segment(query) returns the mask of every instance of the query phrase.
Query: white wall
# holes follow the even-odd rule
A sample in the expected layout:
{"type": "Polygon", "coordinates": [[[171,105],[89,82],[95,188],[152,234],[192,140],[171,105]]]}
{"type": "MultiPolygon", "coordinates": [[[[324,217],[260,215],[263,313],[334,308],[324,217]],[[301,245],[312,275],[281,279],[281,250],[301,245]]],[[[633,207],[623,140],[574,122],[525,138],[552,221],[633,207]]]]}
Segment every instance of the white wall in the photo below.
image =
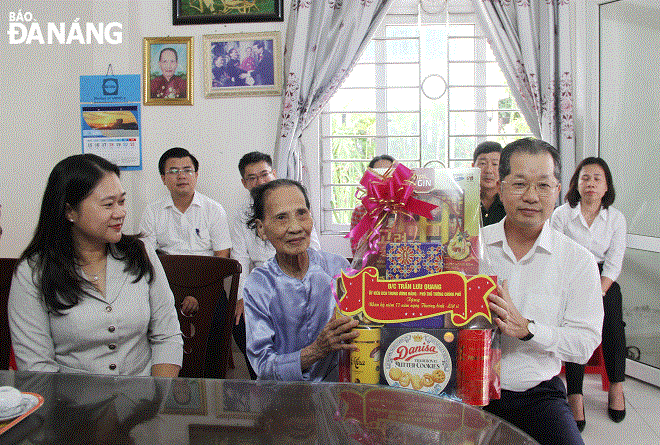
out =
{"type": "Polygon", "coordinates": [[[128,214],[124,230],[127,234],[136,232],[143,207],[166,192],[157,170],[157,162],[163,151],[174,146],[181,146],[191,151],[200,161],[199,190],[220,202],[231,216],[246,192],[242,187],[237,167],[238,161],[245,152],[256,150],[273,153],[280,105],[280,97],[203,98],[202,35],[242,32],[281,31],[283,44],[289,0],[285,1],[285,22],[172,26],[172,0],[71,0],[54,2],[50,0],[32,0],[28,2],[3,3],[0,13],[2,60],[0,89],[2,99],[1,132],[4,138],[0,164],[0,197],[3,234],[0,240],[0,257],[18,257],[29,241],[36,225],[47,176],[56,162],[69,155],[81,153],[79,95],[79,75],[104,75],[110,62],[116,74],[142,74],[142,37],[194,36],[195,77],[193,106],[142,106],[142,141],[143,171],[122,172],[122,183],[128,194],[128,214]],[[10,45],[7,33],[9,12],[31,11],[44,30],[47,22],[64,22],[68,25],[78,17],[81,23],[122,22],[123,42],[116,45],[102,44],[41,45],[37,43],[10,45]]]}

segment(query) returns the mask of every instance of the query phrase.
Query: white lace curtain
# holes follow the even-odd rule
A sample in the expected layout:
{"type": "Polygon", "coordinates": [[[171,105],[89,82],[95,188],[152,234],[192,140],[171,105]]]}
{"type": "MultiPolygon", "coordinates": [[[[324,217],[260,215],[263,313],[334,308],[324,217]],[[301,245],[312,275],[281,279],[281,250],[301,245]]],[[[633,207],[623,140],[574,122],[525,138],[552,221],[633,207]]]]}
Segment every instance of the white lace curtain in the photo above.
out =
{"type": "Polygon", "coordinates": [[[286,90],[283,99],[275,156],[278,177],[303,181],[303,147],[299,139],[303,131],[343,82],[369,42],[378,25],[385,15],[392,0],[293,0],[288,25],[284,54],[284,66],[286,90]]]}
{"type": "Polygon", "coordinates": [[[472,0],[476,15],[516,99],[521,111],[535,136],[553,145],[560,151],[562,159],[562,183],[566,186],[575,166],[575,144],[573,118],[573,82],[571,66],[572,52],[570,36],[570,0],[472,0]]]}

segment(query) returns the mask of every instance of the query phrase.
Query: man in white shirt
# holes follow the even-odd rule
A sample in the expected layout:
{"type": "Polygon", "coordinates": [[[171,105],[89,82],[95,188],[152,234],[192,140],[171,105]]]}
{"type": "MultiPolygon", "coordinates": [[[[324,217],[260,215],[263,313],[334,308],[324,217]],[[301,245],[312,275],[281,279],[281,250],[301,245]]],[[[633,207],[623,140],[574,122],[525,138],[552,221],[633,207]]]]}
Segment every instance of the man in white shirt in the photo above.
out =
{"type": "MultiPolygon", "coordinates": [[[[229,257],[231,242],[226,212],[219,203],[196,191],[199,164],[197,159],[184,148],[175,147],[164,152],[159,161],[159,170],[163,183],[169,191],[168,195],[149,205],[142,215],[140,230],[145,236],[144,241],[154,247],[159,253],[172,254],[229,257]]],[[[219,341],[222,321],[227,315],[227,299],[224,293],[219,297],[213,324],[216,328],[211,330],[209,337],[207,362],[205,377],[216,377],[218,370],[214,367],[218,360],[214,347],[219,341]]],[[[181,310],[185,313],[197,311],[198,303],[194,297],[185,297],[181,310]]]]}
{"type": "Polygon", "coordinates": [[[228,257],[231,244],[226,212],[220,204],[195,190],[198,177],[198,160],[183,148],[176,147],[166,151],[159,160],[159,169],[162,181],[169,191],[168,195],[156,201],[148,206],[142,216],[140,230],[146,235],[145,242],[151,243],[155,249],[168,254],[180,254],[228,257]]]}
{"type": "Polygon", "coordinates": [[[549,220],[560,191],[560,161],[558,152],[550,144],[533,138],[524,138],[508,144],[501,153],[499,175],[501,179],[500,196],[507,215],[501,222],[482,228],[484,255],[481,272],[497,276],[502,285],[498,287],[498,295],[489,295],[489,304],[496,317],[496,323],[502,332],[502,354],[501,371],[502,399],[491,401],[484,409],[516,425],[542,444],[584,444],[566,399],[566,389],[558,376],[563,361],[586,363],[600,342],[603,313],[599,274],[593,257],[586,249],[550,227],[549,220]]]}
{"type": "MultiPolygon", "coordinates": [[[[252,269],[261,265],[274,256],[275,250],[271,243],[263,240],[256,235],[255,231],[247,227],[247,216],[251,203],[251,198],[239,208],[230,226],[232,246],[231,251],[231,258],[236,259],[242,265],[235,315],[234,337],[239,348],[245,355],[245,328],[243,290],[247,278],[252,269]]],[[[258,186],[276,179],[276,173],[272,168],[272,159],[270,155],[254,151],[246,154],[240,159],[238,166],[244,188],[249,191],[258,186]]],[[[312,229],[310,247],[320,251],[320,244],[316,231],[312,229]]],[[[256,375],[250,365],[246,356],[246,361],[251,377],[256,380],[256,375]]]]}

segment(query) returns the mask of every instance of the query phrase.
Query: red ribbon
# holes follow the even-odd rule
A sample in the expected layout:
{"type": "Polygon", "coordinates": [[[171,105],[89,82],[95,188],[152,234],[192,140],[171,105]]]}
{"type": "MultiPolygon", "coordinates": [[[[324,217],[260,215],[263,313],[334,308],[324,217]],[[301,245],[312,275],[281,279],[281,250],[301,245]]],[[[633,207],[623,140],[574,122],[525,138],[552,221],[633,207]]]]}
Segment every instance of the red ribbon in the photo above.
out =
{"type": "Polygon", "coordinates": [[[380,237],[380,229],[388,214],[400,212],[416,214],[433,220],[430,212],[437,206],[412,197],[414,190],[413,171],[399,162],[394,169],[390,169],[382,176],[370,169],[366,171],[360,182],[365,194],[361,201],[367,212],[360,222],[349,233],[346,237],[360,239],[371,230],[368,240],[368,248],[365,254],[365,262],[367,256],[378,251],[377,245],[380,237]]]}

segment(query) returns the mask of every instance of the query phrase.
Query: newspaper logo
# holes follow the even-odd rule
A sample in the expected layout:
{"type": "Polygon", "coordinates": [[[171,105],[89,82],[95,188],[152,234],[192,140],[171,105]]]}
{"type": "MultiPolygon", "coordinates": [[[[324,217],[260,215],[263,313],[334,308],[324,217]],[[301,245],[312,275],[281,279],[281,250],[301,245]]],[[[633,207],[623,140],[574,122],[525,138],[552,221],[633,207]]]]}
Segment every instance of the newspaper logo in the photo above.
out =
{"type": "Polygon", "coordinates": [[[10,44],[62,44],[66,45],[75,44],[109,44],[113,45],[122,43],[123,36],[122,31],[122,24],[118,22],[102,23],[81,23],[78,17],[72,23],[60,22],[48,22],[43,25],[34,19],[32,12],[19,10],[9,12],[9,24],[7,32],[10,44]]]}

